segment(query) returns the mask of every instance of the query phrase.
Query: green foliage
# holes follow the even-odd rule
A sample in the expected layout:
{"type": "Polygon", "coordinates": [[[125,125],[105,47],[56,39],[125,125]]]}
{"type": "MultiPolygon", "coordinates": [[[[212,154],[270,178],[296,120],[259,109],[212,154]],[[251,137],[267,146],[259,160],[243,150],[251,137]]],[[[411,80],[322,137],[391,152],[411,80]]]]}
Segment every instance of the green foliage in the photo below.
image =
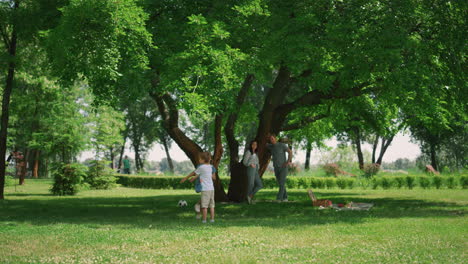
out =
{"type": "Polygon", "coordinates": [[[5,176],[5,186],[11,186],[15,185],[15,181],[16,182],[14,178],[11,176],[5,176]]]}
{"type": "Polygon", "coordinates": [[[394,184],[393,178],[389,177],[381,177],[381,185],[383,189],[390,189],[394,184]]]}
{"type": "Polygon", "coordinates": [[[90,161],[91,165],[88,170],[87,174],[85,178],[85,182],[93,189],[111,189],[116,187],[117,178],[113,176],[115,172],[108,166],[109,162],[105,160],[94,160],[90,161]]]}
{"type": "Polygon", "coordinates": [[[457,181],[456,181],[455,177],[451,176],[450,176],[446,178],[446,186],[450,189],[454,189],[456,186],[457,181]]]}
{"type": "Polygon", "coordinates": [[[413,189],[415,186],[415,178],[412,176],[406,176],[405,178],[406,182],[406,186],[410,189],[413,189]]]}
{"type": "Polygon", "coordinates": [[[364,171],[364,176],[368,178],[373,176],[377,174],[379,172],[380,168],[380,164],[375,163],[373,164],[364,164],[363,173],[364,171]]]}
{"type": "Polygon", "coordinates": [[[460,179],[460,185],[461,185],[463,189],[467,189],[468,187],[468,176],[461,176],[460,179]]]}
{"type": "Polygon", "coordinates": [[[418,179],[420,187],[424,188],[425,189],[429,188],[431,184],[431,182],[430,178],[426,177],[418,177],[418,179]]]}
{"type": "Polygon", "coordinates": [[[439,176],[433,176],[435,177],[431,177],[433,178],[432,181],[433,186],[437,189],[440,189],[441,185],[442,187],[443,182],[443,178],[439,176]]]}
{"type": "Polygon", "coordinates": [[[54,181],[52,188],[49,190],[55,195],[74,195],[78,192],[86,174],[86,169],[83,165],[74,163],[72,164],[67,164],[59,163],[54,166],[52,174],[54,181]]]}

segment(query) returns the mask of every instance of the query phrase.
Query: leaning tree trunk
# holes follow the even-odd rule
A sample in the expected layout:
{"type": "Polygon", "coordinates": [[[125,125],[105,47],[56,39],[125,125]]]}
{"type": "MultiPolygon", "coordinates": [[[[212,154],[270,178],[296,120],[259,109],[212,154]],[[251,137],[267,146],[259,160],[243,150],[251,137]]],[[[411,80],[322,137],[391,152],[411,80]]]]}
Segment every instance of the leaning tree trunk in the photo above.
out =
{"type": "Polygon", "coordinates": [[[392,143],[394,136],[389,137],[391,138],[387,138],[389,139],[382,138],[381,148],[379,156],[376,162],[377,164],[381,165],[383,160],[383,157],[391,143],[392,143]]]}
{"type": "Polygon", "coordinates": [[[358,127],[356,127],[354,128],[355,144],[357,152],[358,159],[359,169],[363,170],[364,168],[364,160],[363,153],[361,147],[361,138],[360,131],[358,127]]]}
{"type": "Polygon", "coordinates": [[[173,174],[174,172],[174,168],[173,161],[170,155],[168,143],[164,134],[160,138],[160,139],[165,151],[167,160],[169,167],[171,173],[173,174]]]}
{"type": "MultiPolygon", "coordinates": [[[[150,95],[156,103],[162,118],[164,128],[169,135],[174,141],[182,150],[191,161],[195,168],[199,163],[198,157],[203,151],[201,147],[192,140],[186,136],[184,132],[180,129],[178,125],[179,113],[177,107],[173,98],[169,94],[157,95],[159,94],[150,93],[150,95]]],[[[221,183],[217,185],[215,184],[215,197],[216,201],[224,201],[228,200],[226,195],[223,189],[218,191],[216,188],[222,187],[221,183]]],[[[215,137],[216,142],[221,142],[221,130],[219,127],[219,137],[215,137]]],[[[220,183],[218,175],[217,177],[217,182],[220,183]]],[[[217,152],[215,150],[215,155],[217,152]]],[[[153,85],[155,84],[153,81],[153,85]]],[[[221,151],[222,154],[222,148],[221,151]]]]}
{"type": "MultiPolygon", "coordinates": [[[[4,189],[6,166],[5,159],[6,155],[7,145],[7,132],[9,120],[9,112],[10,98],[12,91],[15,72],[16,66],[15,61],[17,42],[17,33],[16,28],[14,25],[11,36],[11,40],[9,42],[8,52],[10,57],[10,61],[8,67],[8,71],[6,79],[6,84],[5,88],[3,92],[2,105],[0,136],[0,200],[4,198],[4,189]]],[[[14,9],[17,10],[19,6],[19,1],[14,1],[14,9]]]]}
{"type": "Polygon", "coordinates": [[[213,165],[216,169],[216,180],[214,181],[215,195],[215,200],[218,201],[228,201],[228,198],[226,194],[220,178],[219,177],[219,165],[222,157],[223,151],[221,135],[222,135],[222,115],[216,115],[215,120],[214,134],[215,138],[215,145],[213,157],[213,165]]]}

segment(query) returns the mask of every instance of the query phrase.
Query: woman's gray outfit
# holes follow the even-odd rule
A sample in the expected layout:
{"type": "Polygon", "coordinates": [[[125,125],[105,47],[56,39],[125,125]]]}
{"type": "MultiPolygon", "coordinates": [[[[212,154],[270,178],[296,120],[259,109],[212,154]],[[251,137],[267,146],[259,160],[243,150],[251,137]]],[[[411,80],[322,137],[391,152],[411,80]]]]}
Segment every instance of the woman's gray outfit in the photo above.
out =
{"type": "Polygon", "coordinates": [[[243,161],[242,161],[245,166],[247,166],[248,186],[248,195],[251,196],[255,195],[259,190],[263,188],[263,185],[259,175],[259,162],[258,157],[256,153],[251,154],[250,150],[246,150],[244,154],[243,161]],[[250,165],[255,165],[255,168],[254,168],[250,165]]]}

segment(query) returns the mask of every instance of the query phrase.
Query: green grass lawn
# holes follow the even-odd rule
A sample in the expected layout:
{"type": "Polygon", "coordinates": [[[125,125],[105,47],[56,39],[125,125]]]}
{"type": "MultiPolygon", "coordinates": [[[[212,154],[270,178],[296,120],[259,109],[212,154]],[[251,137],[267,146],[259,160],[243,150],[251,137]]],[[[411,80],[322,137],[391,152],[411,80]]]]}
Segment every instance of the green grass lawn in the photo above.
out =
{"type": "Polygon", "coordinates": [[[370,211],[344,211],[320,210],[313,208],[305,190],[289,190],[290,203],[272,203],[277,190],[261,190],[256,205],[238,204],[217,204],[216,210],[217,214],[216,223],[203,224],[196,219],[192,207],[177,208],[177,201],[184,198],[192,206],[199,196],[190,190],[153,190],[122,188],[106,191],[84,191],[73,197],[57,197],[49,194],[50,180],[28,180],[26,186],[6,187],[6,200],[0,202],[0,263],[466,263],[468,248],[468,225],[466,213],[468,206],[468,190],[453,190],[316,190],[316,196],[339,203],[352,201],[359,202],[372,202],[377,205],[370,211]]]}

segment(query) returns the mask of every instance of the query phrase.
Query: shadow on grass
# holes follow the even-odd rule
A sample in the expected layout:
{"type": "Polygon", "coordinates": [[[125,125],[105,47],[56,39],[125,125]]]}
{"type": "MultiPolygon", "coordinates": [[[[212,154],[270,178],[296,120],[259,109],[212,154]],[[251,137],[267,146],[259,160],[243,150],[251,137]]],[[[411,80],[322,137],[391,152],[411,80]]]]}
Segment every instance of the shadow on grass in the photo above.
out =
{"type": "MultiPolygon", "coordinates": [[[[192,205],[198,200],[199,196],[195,194],[175,194],[140,197],[52,197],[48,199],[9,200],[0,202],[0,226],[14,222],[35,225],[53,225],[59,223],[68,223],[93,227],[105,225],[123,225],[127,227],[144,228],[152,227],[158,229],[179,229],[183,226],[196,226],[200,225],[195,216],[192,205]],[[182,208],[176,207],[179,199],[187,200],[190,206],[182,208]]],[[[419,218],[448,217],[459,217],[465,213],[464,207],[453,203],[436,202],[413,199],[378,198],[368,199],[351,192],[345,193],[324,193],[316,192],[317,196],[331,200],[335,203],[358,202],[374,203],[375,207],[368,211],[349,211],[319,210],[311,206],[311,202],[305,192],[289,192],[289,198],[294,201],[283,203],[276,203],[267,200],[275,196],[276,192],[267,190],[261,192],[258,197],[259,201],[255,205],[239,204],[217,204],[216,211],[218,222],[214,227],[238,226],[265,226],[275,228],[295,227],[303,225],[319,225],[337,223],[358,223],[380,218],[402,218],[406,217],[419,218]]],[[[9,196],[27,196],[26,192],[21,194],[9,194],[9,196]]]]}

